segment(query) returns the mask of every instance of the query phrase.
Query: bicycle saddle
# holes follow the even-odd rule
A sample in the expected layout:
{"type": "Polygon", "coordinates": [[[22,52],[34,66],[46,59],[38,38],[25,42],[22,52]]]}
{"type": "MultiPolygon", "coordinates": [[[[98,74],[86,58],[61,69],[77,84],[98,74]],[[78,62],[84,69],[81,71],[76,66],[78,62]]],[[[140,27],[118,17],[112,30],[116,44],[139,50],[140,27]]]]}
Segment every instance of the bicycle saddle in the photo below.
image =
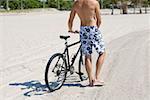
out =
{"type": "Polygon", "coordinates": [[[61,39],[65,39],[65,40],[71,37],[69,36],[60,36],[61,39]]]}

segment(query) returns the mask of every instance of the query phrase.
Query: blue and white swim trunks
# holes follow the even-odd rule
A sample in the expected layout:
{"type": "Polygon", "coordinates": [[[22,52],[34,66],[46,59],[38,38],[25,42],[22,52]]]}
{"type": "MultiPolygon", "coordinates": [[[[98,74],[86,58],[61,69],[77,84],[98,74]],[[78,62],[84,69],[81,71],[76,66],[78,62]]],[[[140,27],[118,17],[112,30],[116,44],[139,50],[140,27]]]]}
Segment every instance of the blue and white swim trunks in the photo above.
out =
{"type": "Polygon", "coordinates": [[[94,47],[96,49],[97,53],[101,54],[104,53],[105,49],[105,47],[101,32],[100,32],[96,26],[81,26],[80,29],[80,39],[81,43],[82,47],[81,45],[82,53],[85,55],[91,55],[92,53],[92,47],[94,47]]]}

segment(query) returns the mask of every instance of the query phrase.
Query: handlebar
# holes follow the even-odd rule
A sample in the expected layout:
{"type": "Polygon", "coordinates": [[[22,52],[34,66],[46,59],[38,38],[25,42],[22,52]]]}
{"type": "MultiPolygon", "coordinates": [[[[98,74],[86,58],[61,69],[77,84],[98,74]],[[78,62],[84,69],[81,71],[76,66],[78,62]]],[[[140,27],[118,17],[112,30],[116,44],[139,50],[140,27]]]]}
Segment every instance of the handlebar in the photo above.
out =
{"type": "Polygon", "coordinates": [[[77,34],[81,33],[77,30],[73,31],[69,31],[67,32],[77,34]]]}

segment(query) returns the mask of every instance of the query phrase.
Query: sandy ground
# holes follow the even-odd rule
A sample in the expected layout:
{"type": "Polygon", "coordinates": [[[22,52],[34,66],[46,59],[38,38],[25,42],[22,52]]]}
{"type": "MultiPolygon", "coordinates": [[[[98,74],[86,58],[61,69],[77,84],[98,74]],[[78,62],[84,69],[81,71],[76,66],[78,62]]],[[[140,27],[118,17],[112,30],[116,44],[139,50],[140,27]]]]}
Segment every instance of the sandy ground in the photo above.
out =
{"type": "MultiPolygon", "coordinates": [[[[81,88],[80,85],[83,82],[78,82],[79,80],[78,75],[73,75],[69,77],[64,85],[61,89],[51,93],[47,93],[47,89],[44,82],[44,73],[46,64],[48,60],[51,55],[57,52],[61,52],[64,47],[64,41],[59,39],[59,35],[70,35],[69,44],[79,40],[79,36],[74,34],[67,34],[67,19],[70,12],[55,12],[49,13],[45,12],[47,13],[11,14],[0,15],[0,56],[0,99],[3,100],[78,100],[143,100],[150,100],[150,62],[150,19],[149,14],[113,15],[115,16],[107,15],[102,15],[102,24],[100,28],[104,38],[106,45],[107,56],[103,67],[101,73],[101,77],[106,83],[106,85],[102,87],[89,87],[81,88]]],[[[74,25],[74,29],[79,29],[79,19],[76,17],[74,25]]],[[[93,58],[94,63],[96,59],[97,55],[98,54],[94,53],[93,58]]],[[[75,46],[71,52],[73,55],[75,46]]]]}

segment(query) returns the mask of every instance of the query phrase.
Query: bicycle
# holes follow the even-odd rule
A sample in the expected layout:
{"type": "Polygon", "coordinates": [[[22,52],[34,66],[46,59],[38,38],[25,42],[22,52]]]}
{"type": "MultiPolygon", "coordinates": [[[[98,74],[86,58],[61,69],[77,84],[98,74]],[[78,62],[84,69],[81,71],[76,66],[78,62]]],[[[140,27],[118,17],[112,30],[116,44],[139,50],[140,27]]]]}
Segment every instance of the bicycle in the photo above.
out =
{"type": "Polygon", "coordinates": [[[70,72],[70,75],[74,73],[75,72],[74,69],[75,69],[74,66],[73,66],[76,59],[79,53],[79,59],[78,72],[76,72],[79,76],[80,80],[82,81],[87,79],[84,75],[82,71],[84,67],[83,66],[83,60],[81,48],[81,43],[78,50],[77,49],[77,53],[72,57],[71,63],[70,61],[69,48],[75,45],[80,43],[80,41],[73,43],[69,45],[68,46],[68,42],[67,39],[71,37],[69,36],[60,36],[60,39],[64,39],[65,41],[65,48],[63,53],[57,53],[51,56],[46,66],[45,75],[45,81],[46,85],[48,88],[50,92],[60,89],[65,81],[66,77],[68,72],[70,72]]]}

